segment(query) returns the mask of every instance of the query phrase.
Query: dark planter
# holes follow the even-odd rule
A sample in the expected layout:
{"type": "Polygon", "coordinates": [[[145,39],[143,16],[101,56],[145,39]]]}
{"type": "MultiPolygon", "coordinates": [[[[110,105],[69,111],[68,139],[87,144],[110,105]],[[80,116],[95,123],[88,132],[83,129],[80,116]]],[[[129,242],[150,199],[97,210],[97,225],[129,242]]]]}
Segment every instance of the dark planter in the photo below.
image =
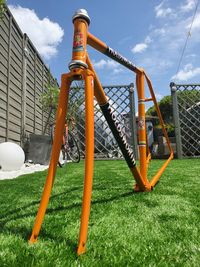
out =
{"type": "Polygon", "coordinates": [[[52,146],[52,141],[50,136],[42,135],[30,134],[30,140],[29,145],[27,151],[27,160],[31,160],[34,164],[48,165],[49,164],[52,146]]]}

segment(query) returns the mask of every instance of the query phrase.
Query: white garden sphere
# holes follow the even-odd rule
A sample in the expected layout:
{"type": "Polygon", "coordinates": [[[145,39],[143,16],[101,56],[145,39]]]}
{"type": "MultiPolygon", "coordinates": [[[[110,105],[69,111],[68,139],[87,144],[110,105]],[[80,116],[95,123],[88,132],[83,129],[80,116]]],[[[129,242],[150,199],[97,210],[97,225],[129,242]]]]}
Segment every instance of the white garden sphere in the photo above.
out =
{"type": "Polygon", "coordinates": [[[10,142],[5,142],[0,144],[0,170],[3,171],[10,171],[19,170],[22,166],[24,164],[25,156],[23,149],[18,145],[14,143],[10,142]]]}

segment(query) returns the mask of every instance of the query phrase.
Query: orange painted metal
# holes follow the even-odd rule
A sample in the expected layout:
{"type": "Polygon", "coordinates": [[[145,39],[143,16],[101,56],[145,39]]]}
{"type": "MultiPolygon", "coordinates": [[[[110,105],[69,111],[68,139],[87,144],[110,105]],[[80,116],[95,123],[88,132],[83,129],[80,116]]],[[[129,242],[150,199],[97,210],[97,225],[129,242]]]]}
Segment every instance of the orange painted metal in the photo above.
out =
{"type": "MultiPolygon", "coordinates": [[[[96,98],[99,105],[103,105],[107,103],[109,103],[108,102],[107,98],[96,73],[90,61],[89,56],[87,56],[87,63],[89,68],[94,74],[94,79],[95,77],[94,84],[94,94],[96,98]]],[[[130,168],[130,170],[133,175],[135,179],[137,184],[138,184],[140,190],[143,191],[149,190],[149,188],[147,188],[145,183],[144,182],[140,173],[140,172],[136,166],[132,168],[130,168]]]]}
{"type": "Polygon", "coordinates": [[[56,169],[58,162],[61,147],[62,143],[62,140],[64,129],[66,114],[68,102],[68,97],[70,84],[71,82],[68,75],[67,74],[63,74],[61,80],[61,86],[58,106],[56,118],[56,122],[54,140],[52,149],[51,158],[45,185],[40,204],[34,225],[31,237],[30,238],[29,242],[32,243],[36,242],[37,240],[44,217],[46,211],[50,196],[53,185],[56,169]]]}
{"type": "MultiPolygon", "coordinates": [[[[147,76],[143,69],[135,67],[136,78],[136,82],[138,90],[137,89],[138,95],[138,100],[139,126],[139,146],[140,168],[140,172],[135,171],[136,167],[132,173],[137,177],[136,181],[137,183],[136,190],[143,191],[142,188],[144,183],[147,191],[151,190],[152,187],[159,178],[170,161],[173,157],[173,153],[168,136],[167,135],[159,108],[157,104],[152,85],[150,80],[147,76]],[[150,184],[147,178],[147,173],[148,165],[150,161],[151,157],[150,153],[147,154],[146,145],[147,145],[145,117],[145,102],[149,101],[153,101],[161,123],[164,136],[165,136],[170,152],[169,158],[163,166],[158,172],[158,174],[153,179],[150,184]],[[144,79],[145,77],[151,94],[151,98],[145,98],[144,85],[144,79]],[[137,181],[138,179],[139,182],[141,176],[143,182],[139,186],[137,181]]],[[[87,40],[88,44],[100,52],[106,55],[106,51],[109,47],[103,42],[88,32],[88,38],[87,40]]]]}
{"type": "MultiPolygon", "coordinates": [[[[148,148],[147,161],[146,160],[147,166],[151,160],[151,156],[150,149],[148,148]]],[[[147,168],[148,170],[148,165],[147,168]]]]}
{"type": "MultiPolygon", "coordinates": [[[[146,162],[147,168],[147,172],[148,170],[148,169],[151,159],[151,155],[149,147],[148,148],[148,153],[146,162]]],[[[151,187],[152,187],[152,186],[151,185],[151,187]]]]}
{"type": "MultiPolygon", "coordinates": [[[[168,146],[170,150],[170,154],[169,159],[157,173],[162,174],[164,170],[170,161],[173,157],[173,153],[168,136],[167,135],[159,108],[157,104],[152,85],[150,80],[147,76],[143,69],[135,67],[136,78],[136,82],[138,90],[137,89],[138,95],[138,102],[139,124],[139,146],[140,168],[140,174],[138,175],[139,172],[135,171],[135,167],[132,172],[137,178],[136,180],[137,184],[135,190],[140,191],[145,191],[141,188],[143,184],[145,184],[145,188],[148,192],[152,187],[156,179],[159,180],[160,174],[154,177],[150,184],[147,178],[147,172],[148,164],[150,160],[151,156],[150,154],[146,155],[146,143],[147,141],[146,136],[145,111],[145,107],[144,103],[153,100],[160,122],[162,126],[163,133],[167,141],[168,146]],[[145,98],[144,85],[144,79],[145,77],[151,94],[151,98],[145,98]],[[138,180],[139,182],[141,176],[143,181],[140,186],[137,181],[138,180]]],[[[105,54],[108,47],[106,44],[88,32],[88,38],[87,40],[88,44],[100,52],[105,54]]]]}
{"type": "MultiPolygon", "coordinates": [[[[92,47],[98,51],[104,54],[106,54],[106,51],[108,47],[107,44],[106,44],[96,37],[90,33],[88,31],[88,34],[87,43],[92,47]]],[[[137,74],[140,74],[141,73],[141,69],[136,67],[135,65],[135,70],[133,71],[137,74]]]]}
{"type": "Polygon", "coordinates": [[[146,145],[147,157],[146,158],[147,170],[148,172],[148,167],[151,160],[151,154],[148,141],[148,135],[146,130],[146,145]]]}
{"type": "Polygon", "coordinates": [[[153,188],[156,184],[166,168],[171,160],[173,159],[173,153],[171,153],[169,157],[158,171],[156,175],[154,176],[150,182],[151,187],[153,188]]]}
{"type": "Polygon", "coordinates": [[[151,191],[151,188],[148,183],[145,184],[143,180],[143,177],[142,177],[139,169],[135,166],[136,167],[130,168],[131,173],[132,173],[134,178],[136,182],[136,185],[134,185],[134,191],[139,192],[143,192],[147,191],[147,192],[151,191]]]}
{"type": "Polygon", "coordinates": [[[143,72],[140,72],[142,73],[136,75],[136,84],[138,96],[138,130],[139,154],[140,168],[140,172],[144,183],[148,188],[149,186],[149,184],[147,178],[147,160],[146,141],[146,131],[145,112],[145,96],[144,81],[144,77],[145,77],[143,72]]]}
{"type": "Polygon", "coordinates": [[[85,172],[84,185],[83,200],[80,231],[78,248],[77,252],[79,255],[85,252],[85,246],[87,237],[88,225],[90,210],[90,206],[92,191],[93,168],[94,160],[94,94],[93,83],[94,76],[92,72],[88,69],[73,69],[70,73],[62,75],[62,80],[56,119],[55,133],[49,169],[41,201],[36,218],[33,229],[29,242],[34,244],[37,240],[45,214],[53,185],[57,165],[61,147],[67,109],[69,89],[71,82],[78,77],[81,79],[85,80],[85,101],[86,123],[86,145],[85,172]]]}
{"type": "Polygon", "coordinates": [[[145,102],[153,101],[153,99],[151,98],[147,98],[146,97],[145,102]]]}
{"type": "Polygon", "coordinates": [[[170,155],[166,162],[163,165],[159,170],[157,174],[154,176],[150,182],[150,184],[153,188],[155,186],[162,174],[171,160],[173,159],[174,155],[173,150],[171,146],[170,141],[165,128],[164,121],[163,121],[161,113],[158,105],[156,99],[151,82],[149,78],[145,72],[145,78],[147,82],[151,96],[153,100],[155,108],[157,112],[164,136],[166,139],[167,143],[170,153],[170,155]]]}
{"type": "Polygon", "coordinates": [[[88,31],[88,35],[87,42],[89,45],[97,50],[102,53],[106,53],[105,52],[107,48],[107,45],[96,37],[90,33],[88,31]]]}
{"type": "Polygon", "coordinates": [[[85,73],[85,115],[86,113],[85,120],[85,125],[86,129],[85,133],[86,139],[85,164],[84,190],[83,196],[82,209],[81,222],[79,239],[79,243],[77,253],[79,255],[85,252],[86,241],[87,239],[88,224],[90,212],[90,208],[92,191],[93,168],[94,160],[94,95],[93,74],[91,71],[87,70],[85,73]]]}
{"type": "Polygon", "coordinates": [[[74,20],[74,33],[73,44],[72,57],[72,61],[82,61],[80,62],[86,63],[86,56],[87,52],[86,51],[87,39],[87,35],[88,23],[84,20],[80,18],[78,18],[74,20]]]}
{"type": "MultiPolygon", "coordinates": [[[[53,184],[60,151],[61,147],[67,109],[69,92],[70,85],[72,81],[77,79],[85,81],[85,106],[86,150],[83,199],[82,203],[81,226],[80,224],[79,242],[77,252],[78,256],[86,251],[86,245],[91,202],[94,161],[94,94],[100,106],[106,105],[108,101],[103,89],[87,54],[86,47],[87,43],[99,51],[105,54],[108,46],[100,40],[88,32],[88,25],[90,21],[88,14],[83,10],[79,10],[75,15],[73,20],[74,24],[74,40],[73,45],[72,60],[69,65],[70,73],[62,75],[61,82],[61,87],[56,118],[56,123],[54,140],[49,169],[40,204],[31,236],[30,243],[36,242],[40,231],[49,200],[53,184]]],[[[173,157],[173,153],[167,133],[165,129],[164,124],[153,90],[150,80],[143,70],[136,67],[130,62],[119,54],[114,56],[112,49],[110,56],[115,58],[116,61],[120,61],[124,65],[136,73],[136,81],[138,97],[138,125],[140,169],[136,167],[134,159],[129,167],[136,181],[135,191],[151,191],[167,166],[173,157]],[[153,100],[162,128],[165,137],[170,151],[170,156],[159,170],[150,183],[147,178],[147,170],[151,155],[147,149],[147,141],[145,117],[145,102],[153,100]],[[151,94],[151,99],[145,98],[145,91],[144,87],[145,77],[151,94]]]]}
{"type": "Polygon", "coordinates": [[[88,67],[94,74],[94,93],[98,103],[100,104],[98,105],[103,105],[107,103],[108,101],[104,91],[101,85],[100,80],[99,80],[97,75],[93,67],[88,55],[87,54],[87,58],[86,62],[88,66],[88,67]]]}
{"type": "Polygon", "coordinates": [[[151,94],[151,96],[153,100],[156,111],[159,118],[160,123],[162,128],[162,130],[167,142],[169,150],[170,150],[170,155],[173,155],[173,150],[171,146],[169,138],[166,131],[163,119],[158,105],[156,99],[153,89],[151,82],[149,78],[146,74],[145,72],[145,76],[149,89],[149,90],[151,94]]]}

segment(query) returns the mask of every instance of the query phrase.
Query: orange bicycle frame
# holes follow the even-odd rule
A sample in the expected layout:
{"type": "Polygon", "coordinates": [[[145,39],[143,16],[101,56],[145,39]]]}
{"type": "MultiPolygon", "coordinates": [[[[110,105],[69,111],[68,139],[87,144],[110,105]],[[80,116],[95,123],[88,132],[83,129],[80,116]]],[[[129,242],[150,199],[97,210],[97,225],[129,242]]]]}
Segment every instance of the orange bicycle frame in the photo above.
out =
{"type": "Polygon", "coordinates": [[[72,54],[72,60],[69,65],[70,72],[61,76],[61,87],[56,118],[56,125],[55,134],[49,168],[43,193],[30,240],[30,244],[36,242],[40,231],[49,200],[54,180],[60,150],[62,143],[62,137],[64,129],[67,110],[70,85],[73,80],[85,80],[85,117],[86,139],[85,166],[84,185],[79,240],[77,251],[78,255],[85,253],[91,202],[94,156],[94,95],[99,104],[103,114],[120,148],[130,170],[136,182],[134,189],[136,191],[151,191],[157,182],[170,161],[173,157],[173,152],[170,143],[155,96],[151,82],[144,70],[137,67],[131,62],[109,47],[100,40],[88,32],[88,27],[90,23],[90,19],[86,11],[81,9],[77,11],[73,17],[74,29],[73,49],[72,54]],[[87,44],[121,64],[136,74],[136,82],[138,97],[138,114],[139,154],[139,168],[137,168],[135,159],[132,150],[128,144],[124,135],[122,132],[118,121],[114,114],[95,71],[92,65],[86,50],[87,44]],[[162,127],[163,133],[166,139],[170,151],[170,155],[168,159],[158,171],[150,182],[147,177],[147,169],[150,158],[150,154],[147,150],[145,114],[145,101],[153,101],[162,127]],[[149,99],[145,98],[145,92],[144,87],[145,79],[150,90],[151,98],[149,99]]]}

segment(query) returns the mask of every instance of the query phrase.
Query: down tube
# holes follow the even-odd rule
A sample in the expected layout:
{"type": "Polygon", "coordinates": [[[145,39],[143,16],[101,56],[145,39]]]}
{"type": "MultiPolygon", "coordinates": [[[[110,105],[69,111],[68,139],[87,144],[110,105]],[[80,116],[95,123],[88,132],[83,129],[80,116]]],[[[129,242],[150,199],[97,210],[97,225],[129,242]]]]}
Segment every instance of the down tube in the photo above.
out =
{"type": "Polygon", "coordinates": [[[127,142],[126,139],[125,135],[122,133],[121,128],[108,102],[105,104],[100,106],[101,109],[112,132],[117,142],[126,161],[128,166],[133,174],[136,181],[141,191],[146,191],[147,189],[139,172],[137,168],[136,167],[136,163],[133,152],[131,148],[127,142]]]}
{"type": "Polygon", "coordinates": [[[106,119],[115,138],[119,146],[122,151],[123,155],[125,158],[129,167],[130,168],[134,168],[136,165],[134,155],[130,147],[127,143],[125,138],[122,132],[121,131],[119,124],[117,121],[115,116],[112,112],[111,108],[109,104],[106,96],[96,73],[92,65],[88,55],[87,56],[87,63],[89,67],[89,68],[94,74],[94,80],[95,84],[94,91],[95,96],[99,104],[103,114],[106,119]]]}
{"type": "Polygon", "coordinates": [[[149,190],[146,185],[145,185],[138,169],[137,169],[135,160],[133,152],[129,145],[127,144],[126,139],[120,128],[119,124],[117,121],[107,100],[107,98],[102,87],[97,75],[92,65],[88,56],[87,57],[87,63],[89,67],[89,68],[94,74],[94,93],[97,100],[109,126],[116,140],[129,167],[135,179],[137,184],[139,187],[140,191],[144,191],[149,190]]]}

